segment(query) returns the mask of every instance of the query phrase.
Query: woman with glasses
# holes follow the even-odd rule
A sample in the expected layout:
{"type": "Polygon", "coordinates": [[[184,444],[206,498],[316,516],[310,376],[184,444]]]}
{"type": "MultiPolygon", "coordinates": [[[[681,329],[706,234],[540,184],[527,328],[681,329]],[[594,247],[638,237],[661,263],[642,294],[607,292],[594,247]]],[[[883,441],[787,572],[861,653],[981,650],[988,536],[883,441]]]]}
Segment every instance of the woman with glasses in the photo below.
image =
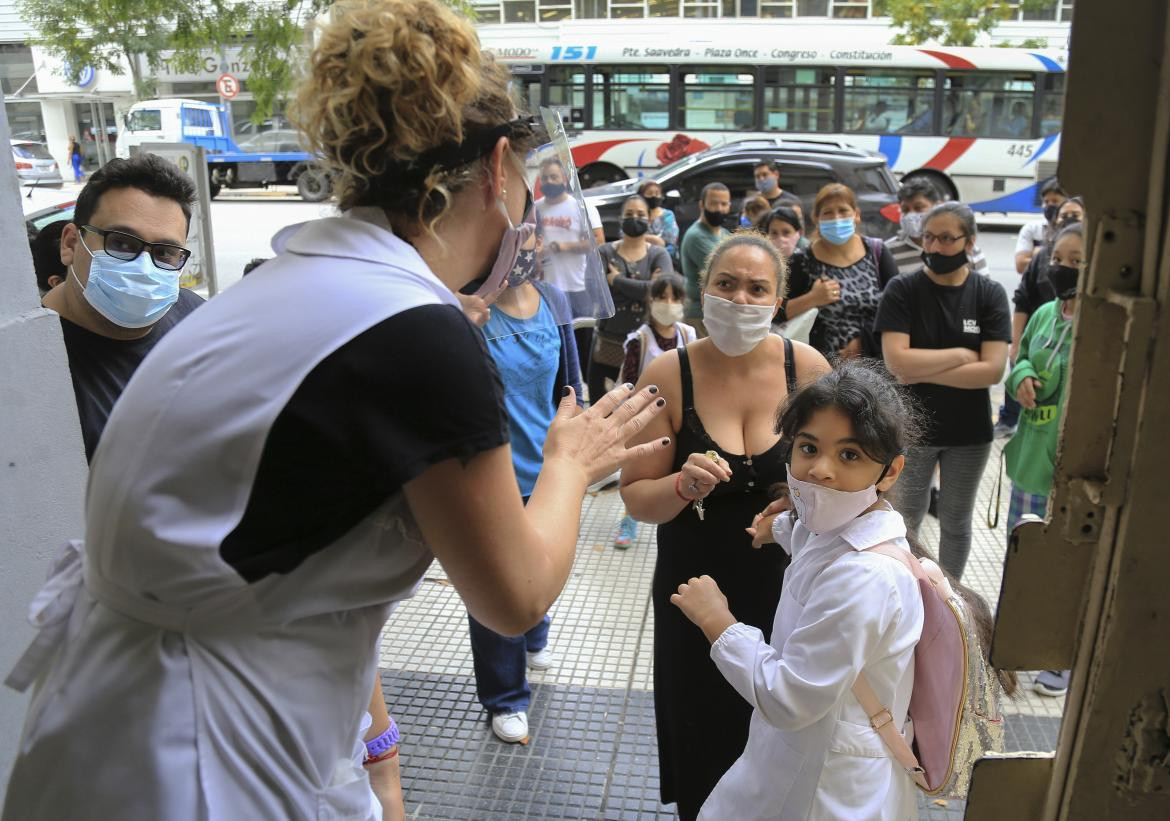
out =
{"type": "Polygon", "coordinates": [[[516,264],[531,203],[524,156],[541,135],[515,108],[508,71],[480,49],[473,26],[436,0],[343,0],[332,5],[316,34],[297,104],[304,139],[333,175],[341,214],[286,228],[273,241],[278,255],[186,319],[139,367],[111,416],[92,466],[87,497],[86,542],[70,543],[33,610],[42,631],[7,680],[19,688],[38,681],[7,792],[4,821],[47,818],[164,819],[171,821],[370,819],[380,817],[364,766],[393,758],[396,739],[390,729],[364,738],[380,633],[394,604],[411,595],[436,557],[476,621],[506,636],[525,632],[541,620],[563,587],[574,559],[584,490],[632,456],[665,452],[668,436],[628,449],[624,443],[665,407],[655,388],[618,388],[582,412],[568,386],[544,441],[542,468],[526,507],[516,481],[500,381],[481,332],[464,316],[455,293],[466,287],[494,297],[516,264]]]}
{"type": "Polygon", "coordinates": [[[809,336],[809,343],[827,357],[879,356],[878,345],[871,329],[883,288],[897,273],[896,261],[880,239],[863,236],[860,232],[861,214],[854,192],[843,184],[833,183],[823,187],[817,194],[812,212],[816,223],[814,238],[807,249],[797,251],[789,259],[789,295],[782,305],[778,321],[790,320],[813,308],[819,311],[809,336]]]}
{"type": "Polygon", "coordinates": [[[1002,379],[1011,335],[1011,318],[1004,288],[990,278],[971,274],[968,257],[976,240],[976,224],[971,208],[954,201],[935,206],[927,215],[923,231],[923,270],[894,278],[883,293],[875,324],[887,367],[901,383],[909,385],[923,408],[925,429],[922,442],[908,453],[906,469],[891,498],[911,530],[917,531],[929,506],[931,478],[937,464],[940,472],[938,503],[940,565],[957,578],[961,578],[970,549],[972,516],[978,486],[991,449],[992,425],[989,387],[1002,379]]]}

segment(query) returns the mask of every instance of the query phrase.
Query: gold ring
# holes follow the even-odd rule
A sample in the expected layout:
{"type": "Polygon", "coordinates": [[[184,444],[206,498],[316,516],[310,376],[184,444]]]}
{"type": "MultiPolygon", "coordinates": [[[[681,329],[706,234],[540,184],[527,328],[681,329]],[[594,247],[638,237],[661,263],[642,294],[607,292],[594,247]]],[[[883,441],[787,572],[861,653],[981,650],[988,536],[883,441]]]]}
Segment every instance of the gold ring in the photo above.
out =
{"type": "Polygon", "coordinates": [[[707,458],[713,461],[718,465],[721,460],[719,454],[713,450],[709,450],[704,454],[707,458]]]}

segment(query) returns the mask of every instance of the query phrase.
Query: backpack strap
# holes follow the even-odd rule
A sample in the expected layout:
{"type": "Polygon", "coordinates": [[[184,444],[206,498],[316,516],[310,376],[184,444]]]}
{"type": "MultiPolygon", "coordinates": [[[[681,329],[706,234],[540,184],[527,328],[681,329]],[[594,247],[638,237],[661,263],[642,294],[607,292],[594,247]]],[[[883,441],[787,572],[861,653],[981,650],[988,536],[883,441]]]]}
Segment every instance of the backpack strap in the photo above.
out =
{"type": "MultiPolygon", "coordinates": [[[[870,725],[882,740],[890,754],[922,790],[929,791],[924,770],[899,728],[895,726],[891,711],[880,701],[863,673],[859,673],[851,691],[869,719],[870,725]]],[[[905,566],[917,580],[931,580],[917,558],[892,544],[885,542],[866,549],[866,552],[877,553],[895,560],[905,566]]]]}
{"type": "Polygon", "coordinates": [[[891,711],[881,704],[864,674],[859,674],[851,691],[869,718],[870,725],[878,734],[892,756],[918,786],[925,791],[929,791],[924,771],[910,746],[901,732],[895,725],[891,711]]]}

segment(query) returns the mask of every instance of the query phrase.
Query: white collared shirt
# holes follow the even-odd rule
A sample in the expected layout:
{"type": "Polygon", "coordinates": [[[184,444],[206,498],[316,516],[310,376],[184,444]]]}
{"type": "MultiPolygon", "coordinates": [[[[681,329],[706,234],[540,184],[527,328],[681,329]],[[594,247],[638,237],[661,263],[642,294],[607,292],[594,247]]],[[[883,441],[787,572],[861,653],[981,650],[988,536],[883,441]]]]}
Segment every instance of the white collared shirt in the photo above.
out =
{"type": "Polygon", "coordinates": [[[773,537],[791,556],[769,644],[759,629],[738,623],[728,628],[712,646],[711,657],[734,688],[755,708],[745,752],[720,781],[703,808],[700,819],[832,819],[898,821],[917,817],[913,783],[889,756],[850,689],[863,670],[881,702],[889,705],[896,721],[904,724],[913,682],[914,650],[922,631],[923,609],[917,583],[905,567],[888,557],[863,551],[884,542],[909,550],[902,517],[888,506],[865,514],[835,533],[813,534],[786,513],[774,520],[773,537]]]}

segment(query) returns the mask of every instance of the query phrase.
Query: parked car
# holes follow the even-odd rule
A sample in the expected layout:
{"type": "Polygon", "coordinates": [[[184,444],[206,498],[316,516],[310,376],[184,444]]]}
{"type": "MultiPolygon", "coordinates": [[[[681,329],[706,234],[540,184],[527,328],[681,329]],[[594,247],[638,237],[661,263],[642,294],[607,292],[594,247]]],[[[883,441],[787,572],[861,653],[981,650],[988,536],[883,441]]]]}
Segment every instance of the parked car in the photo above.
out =
{"type": "Polygon", "coordinates": [[[21,189],[21,202],[27,230],[30,238],[50,223],[60,220],[72,220],[76,202],[76,197],[48,188],[42,190],[38,187],[26,187],[21,189]]]}
{"type": "MultiPolygon", "coordinates": [[[[755,195],[754,168],[762,162],[772,160],[779,164],[781,187],[799,196],[803,205],[806,228],[813,224],[812,206],[817,193],[824,185],[834,182],[845,183],[856,193],[862,213],[862,233],[881,238],[891,238],[897,231],[900,213],[896,196],[897,184],[881,154],[856,148],[841,142],[763,138],[732,142],[688,156],[649,175],[660,184],[664,195],[664,206],[673,209],[682,233],[699,217],[699,195],[704,186],[712,182],[723,182],[730,189],[733,203],[725,227],[737,228],[740,210],[746,194],[755,195]]],[[[583,192],[587,200],[599,210],[607,240],[620,237],[620,211],[624,200],[635,192],[642,179],[628,180],[588,189],[583,192]]]]}
{"type": "Polygon", "coordinates": [[[238,142],[238,146],[241,151],[256,153],[294,153],[303,151],[299,134],[296,130],[282,129],[267,131],[238,142]]]}
{"type": "Polygon", "coordinates": [[[59,187],[64,183],[58,164],[49,151],[46,143],[12,139],[11,145],[15,167],[22,185],[34,183],[39,186],[59,187]]]}

